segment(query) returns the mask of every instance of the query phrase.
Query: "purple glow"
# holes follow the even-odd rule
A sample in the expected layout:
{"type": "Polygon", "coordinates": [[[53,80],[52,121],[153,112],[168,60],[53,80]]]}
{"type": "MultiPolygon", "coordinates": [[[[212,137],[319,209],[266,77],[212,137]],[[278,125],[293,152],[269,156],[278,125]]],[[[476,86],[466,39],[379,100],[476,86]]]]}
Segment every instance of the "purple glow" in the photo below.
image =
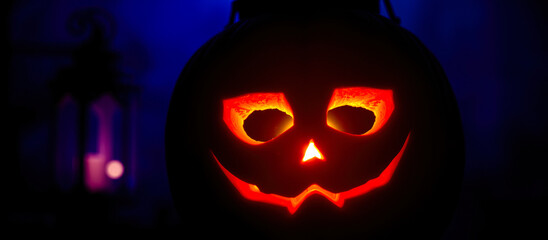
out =
{"type": "MultiPolygon", "coordinates": [[[[117,101],[109,95],[104,95],[92,104],[92,111],[96,114],[98,121],[97,153],[87,153],[85,161],[85,179],[86,185],[89,191],[93,192],[105,190],[110,187],[110,182],[107,181],[107,176],[113,178],[108,173],[107,161],[113,158],[113,121],[114,115],[118,107],[117,101]]],[[[118,177],[120,177],[123,172],[123,165],[122,167],[122,171],[118,177]]]]}

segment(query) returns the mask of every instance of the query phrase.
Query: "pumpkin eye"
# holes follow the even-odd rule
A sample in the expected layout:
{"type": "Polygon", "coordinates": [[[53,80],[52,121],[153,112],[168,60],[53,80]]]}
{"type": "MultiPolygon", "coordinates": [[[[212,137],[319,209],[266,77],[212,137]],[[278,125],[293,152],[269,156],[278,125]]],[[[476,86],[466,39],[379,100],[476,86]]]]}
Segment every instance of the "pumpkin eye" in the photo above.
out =
{"type": "Polygon", "coordinates": [[[268,109],[266,110],[261,110],[252,112],[244,122],[243,128],[249,137],[257,141],[265,142],[274,138],[284,132],[291,127],[293,121],[292,117],[281,111],[277,109],[268,109]]]}
{"type": "Polygon", "coordinates": [[[327,115],[327,125],[336,130],[353,135],[363,136],[375,133],[384,125],[389,118],[394,108],[392,90],[387,90],[364,87],[352,87],[348,88],[339,88],[335,90],[328,106],[327,115]]]}
{"type": "Polygon", "coordinates": [[[290,107],[283,93],[254,93],[223,100],[223,120],[232,133],[241,140],[247,143],[254,145],[261,144],[275,138],[293,126],[293,115],[290,107]]]}
{"type": "Polygon", "coordinates": [[[373,127],[375,120],[375,116],[373,112],[365,108],[353,107],[345,105],[345,106],[338,107],[328,111],[327,115],[327,119],[329,126],[343,132],[356,135],[360,135],[365,133],[373,127]]]}

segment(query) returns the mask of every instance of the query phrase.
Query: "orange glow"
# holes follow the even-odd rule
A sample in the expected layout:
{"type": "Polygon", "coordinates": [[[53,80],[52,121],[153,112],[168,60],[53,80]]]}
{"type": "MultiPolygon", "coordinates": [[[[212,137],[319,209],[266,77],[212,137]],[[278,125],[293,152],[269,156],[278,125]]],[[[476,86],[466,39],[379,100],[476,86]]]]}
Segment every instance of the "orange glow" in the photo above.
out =
{"type": "Polygon", "coordinates": [[[339,207],[343,207],[345,200],[365,194],[374,189],[383,186],[389,182],[403,154],[408,142],[410,134],[408,134],[405,142],[398,153],[381,173],[378,177],[369,180],[363,184],[346,191],[335,193],[329,191],[316,184],[311,185],[298,195],[294,197],[287,197],[274,194],[270,194],[262,193],[258,186],[244,182],[234,175],[224,167],[222,165],[213,153],[212,154],[221,169],[225,175],[243,197],[249,200],[285,207],[292,214],[294,214],[303,202],[310,196],[316,194],[323,196],[334,204],[339,207]]]}
{"type": "Polygon", "coordinates": [[[323,156],[317,148],[314,143],[312,139],[311,139],[307,148],[305,152],[304,156],[302,160],[302,163],[308,162],[310,160],[314,158],[325,161],[324,157],[323,156]]]}
{"type": "MultiPolygon", "coordinates": [[[[241,140],[249,144],[255,145],[265,143],[261,141],[256,141],[248,136],[243,127],[244,121],[253,111],[257,111],[271,109],[277,109],[285,113],[293,118],[293,113],[283,93],[252,93],[224,100],[223,101],[223,120],[232,133],[241,140]]],[[[293,120],[289,125],[284,128],[282,133],[293,126],[293,120]]]]}
{"type": "MultiPolygon", "coordinates": [[[[387,90],[364,87],[351,87],[349,88],[341,88],[335,89],[329,104],[327,111],[331,110],[338,107],[345,106],[357,107],[364,108],[373,112],[375,116],[375,121],[370,130],[360,135],[362,136],[372,134],[380,129],[385,123],[388,120],[394,109],[393,96],[392,90],[387,90]]],[[[337,124],[328,120],[326,125],[338,130],[337,124]]]]}

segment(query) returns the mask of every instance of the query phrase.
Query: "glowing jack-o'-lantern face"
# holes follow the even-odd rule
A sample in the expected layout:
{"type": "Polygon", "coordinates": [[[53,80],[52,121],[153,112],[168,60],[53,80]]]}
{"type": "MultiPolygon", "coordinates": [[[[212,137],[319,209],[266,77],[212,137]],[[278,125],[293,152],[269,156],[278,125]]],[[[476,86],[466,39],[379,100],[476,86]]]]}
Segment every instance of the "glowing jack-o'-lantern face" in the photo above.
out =
{"type": "MultiPolygon", "coordinates": [[[[283,93],[253,93],[229,99],[223,101],[223,119],[226,125],[237,138],[251,145],[266,144],[293,126],[293,112],[283,93]],[[258,111],[264,111],[269,109],[276,110],[290,117],[290,121],[280,121],[272,126],[260,126],[266,128],[276,128],[269,141],[261,141],[254,139],[246,133],[244,125],[249,116],[258,111]]],[[[392,97],[392,91],[365,87],[336,88],[327,107],[326,125],[332,128],[351,135],[362,136],[373,134],[382,128],[394,110],[394,105],[392,97]],[[372,124],[363,123],[357,125],[366,125],[366,130],[362,133],[346,132],[340,121],[336,121],[331,111],[344,106],[356,108],[375,114],[372,124]]],[[[262,192],[258,186],[240,179],[225,168],[213,153],[215,160],[226,176],[243,197],[250,200],[286,207],[288,211],[293,215],[306,198],[314,194],[322,195],[337,206],[341,208],[346,200],[366,193],[373,189],[384,185],[389,181],[403,154],[407,144],[409,135],[401,148],[383,171],[375,178],[366,181],[360,185],[341,192],[332,192],[315,183],[309,186],[296,196],[291,197],[279,195],[274,193],[267,194],[262,192]]],[[[311,138],[303,153],[301,164],[308,163],[314,159],[323,161],[327,158],[331,161],[338,161],[336,156],[324,156],[311,138]]]]}
{"type": "Polygon", "coordinates": [[[288,238],[332,235],[336,239],[346,234],[367,232],[385,238],[386,229],[402,229],[401,234],[415,231],[420,236],[446,223],[458,191],[463,159],[462,135],[457,108],[446,79],[428,53],[405,37],[406,32],[385,32],[375,17],[361,25],[345,15],[315,18],[263,18],[243,23],[221,34],[195,54],[181,75],[172,96],[166,129],[166,154],[168,175],[174,201],[182,216],[194,219],[193,226],[214,226],[237,236],[251,231],[288,238]],[[332,228],[331,235],[317,229],[332,228]]]}

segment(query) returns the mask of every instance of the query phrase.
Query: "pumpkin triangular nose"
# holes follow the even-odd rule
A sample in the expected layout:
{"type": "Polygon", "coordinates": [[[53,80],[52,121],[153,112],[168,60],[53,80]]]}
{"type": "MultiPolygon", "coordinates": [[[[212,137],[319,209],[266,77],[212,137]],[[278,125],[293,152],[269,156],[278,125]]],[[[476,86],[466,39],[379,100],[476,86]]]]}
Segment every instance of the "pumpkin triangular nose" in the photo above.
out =
{"type": "Polygon", "coordinates": [[[323,156],[315,145],[312,139],[311,139],[307,148],[304,155],[303,159],[301,163],[309,162],[310,161],[314,159],[325,161],[324,157],[323,156]]]}

